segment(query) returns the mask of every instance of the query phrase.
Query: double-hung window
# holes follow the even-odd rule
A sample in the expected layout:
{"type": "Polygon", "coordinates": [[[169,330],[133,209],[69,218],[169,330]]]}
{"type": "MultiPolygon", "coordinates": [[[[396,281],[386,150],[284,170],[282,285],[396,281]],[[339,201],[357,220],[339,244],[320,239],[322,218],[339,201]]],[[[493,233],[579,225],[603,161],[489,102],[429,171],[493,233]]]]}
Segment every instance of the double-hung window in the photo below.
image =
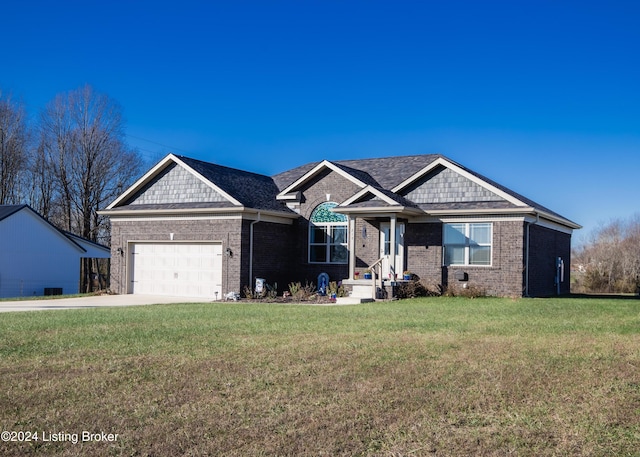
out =
{"type": "Polygon", "coordinates": [[[312,213],[310,218],[309,233],[309,263],[331,263],[344,264],[348,262],[348,249],[347,245],[348,239],[347,233],[348,227],[348,221],[345,215],[334,212],[330,210],[338,205],[333,202],[326,202],[317,206],[312,213]]]}
{"type": "Polygon", "coordinates": [[[492,223],[449,223],[444,225],[444,264],[448,266],[451,265],[491,265],[492,253],[492,223]]]}

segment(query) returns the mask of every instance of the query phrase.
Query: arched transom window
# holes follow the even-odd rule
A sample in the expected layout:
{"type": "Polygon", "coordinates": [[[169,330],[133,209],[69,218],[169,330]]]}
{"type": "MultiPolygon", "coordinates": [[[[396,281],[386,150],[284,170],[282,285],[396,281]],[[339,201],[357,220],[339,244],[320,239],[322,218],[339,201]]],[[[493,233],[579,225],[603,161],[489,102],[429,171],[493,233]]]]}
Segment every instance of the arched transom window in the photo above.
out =
{"type": "Polygon", "coordinates": [[[347,219],[345,215],[334,212],[330,210],[338,205],[336,202],[324,202],[317,206],[312,213],[310,218],[309,235],[309,263],[333,263],[344,264],[348,262],[347,233],[348,228],[347,219]]]}

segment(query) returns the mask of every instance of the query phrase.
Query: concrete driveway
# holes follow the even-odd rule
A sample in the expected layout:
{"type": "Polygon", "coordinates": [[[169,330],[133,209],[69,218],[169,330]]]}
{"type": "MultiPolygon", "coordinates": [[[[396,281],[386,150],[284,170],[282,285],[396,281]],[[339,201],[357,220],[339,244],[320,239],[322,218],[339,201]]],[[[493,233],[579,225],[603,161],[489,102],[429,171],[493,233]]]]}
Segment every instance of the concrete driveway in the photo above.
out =
{"type": "Polygon", "coordinates": [[[212,299],[204,298],[146,295],[129,295],[108,295],[40,300],[0,301],[0,312],[30,311],[41,310],[75,309],[105,307],[113,307],[179,303],[195,303],[212,302],[212,299]]]}

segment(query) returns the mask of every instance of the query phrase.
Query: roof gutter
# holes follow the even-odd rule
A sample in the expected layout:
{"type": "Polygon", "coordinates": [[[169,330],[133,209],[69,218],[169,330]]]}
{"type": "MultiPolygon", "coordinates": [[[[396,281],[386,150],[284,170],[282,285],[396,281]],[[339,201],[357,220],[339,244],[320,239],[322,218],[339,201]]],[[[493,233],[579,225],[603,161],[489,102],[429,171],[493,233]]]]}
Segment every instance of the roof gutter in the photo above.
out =
{"type": "Polygon", "coordinates": [[[298,218],[299,214],[282,211],[260,210],[242,206],[227,206],[216,208],[184,208],[162,209],[111,209],[99,210],[97,214],[113,217],[122,216],[159,215],[157,216],[166,215],[199,214],[205,214],[228,213],[233,212],[238,213],[257,214],[261,213],[269,215],[294,219],[298,218]]]}

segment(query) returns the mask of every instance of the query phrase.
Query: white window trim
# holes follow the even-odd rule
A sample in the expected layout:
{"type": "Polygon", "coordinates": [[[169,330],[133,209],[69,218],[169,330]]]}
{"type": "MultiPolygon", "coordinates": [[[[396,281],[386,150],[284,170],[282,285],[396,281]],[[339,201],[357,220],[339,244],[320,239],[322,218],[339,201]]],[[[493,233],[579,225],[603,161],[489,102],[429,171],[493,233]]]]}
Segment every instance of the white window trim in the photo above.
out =
{"type": "Polygon", "coordinates": [[[348,254],[344,262],[331,262],[331,246],[344,246],[348,253],[348,247],[349,233],[348,222],[337,222],[317,223],[309,222],[308,243],[308,263],[313,264],[322,264],[343,265],[348,264],[348,254]],[[345,242],[341,243],[331,243],[328,231],[329,227],[344,227],[346,230],[345,242]],[[324,229],[326,233],[325,236],[326,241],[323,243],[311,243],[311,233],[315,226],[324,229]],[[324,261],[312,261],[311,256],[312,246],[322,246],[326,247],[326,255],[324,261]]]}
{"type": "Polygon", "coordinates": [[[472,222],[464,221],[459,221],[453,222],[443,223],[442,230],[443,249],[442,262],[442,266],[455,267],[470,267],[487,268],[493,266],[493,253],[494,249],[493,236],[493,231],[494,223],[487,221],[476,221],[472,222]],[[482,247],[482,246],[490,248],[489,264],[485,265],[479,264],[470,264],[470,243],[468,242],[470,233],[470,229],[471,225],[478,225],[483,224],[489,225],[490,231],[490,243],[478,243],[477,245],[482,247]],[[465,228],[465,236],[467,241],[465,245],[457,244],[455,246],[464,246],[464,263],[458,263],[446,264],[446,250],[447,246],[445,242],[446,225],[452,225],[454,224],[464,224],[465,228]]]}

